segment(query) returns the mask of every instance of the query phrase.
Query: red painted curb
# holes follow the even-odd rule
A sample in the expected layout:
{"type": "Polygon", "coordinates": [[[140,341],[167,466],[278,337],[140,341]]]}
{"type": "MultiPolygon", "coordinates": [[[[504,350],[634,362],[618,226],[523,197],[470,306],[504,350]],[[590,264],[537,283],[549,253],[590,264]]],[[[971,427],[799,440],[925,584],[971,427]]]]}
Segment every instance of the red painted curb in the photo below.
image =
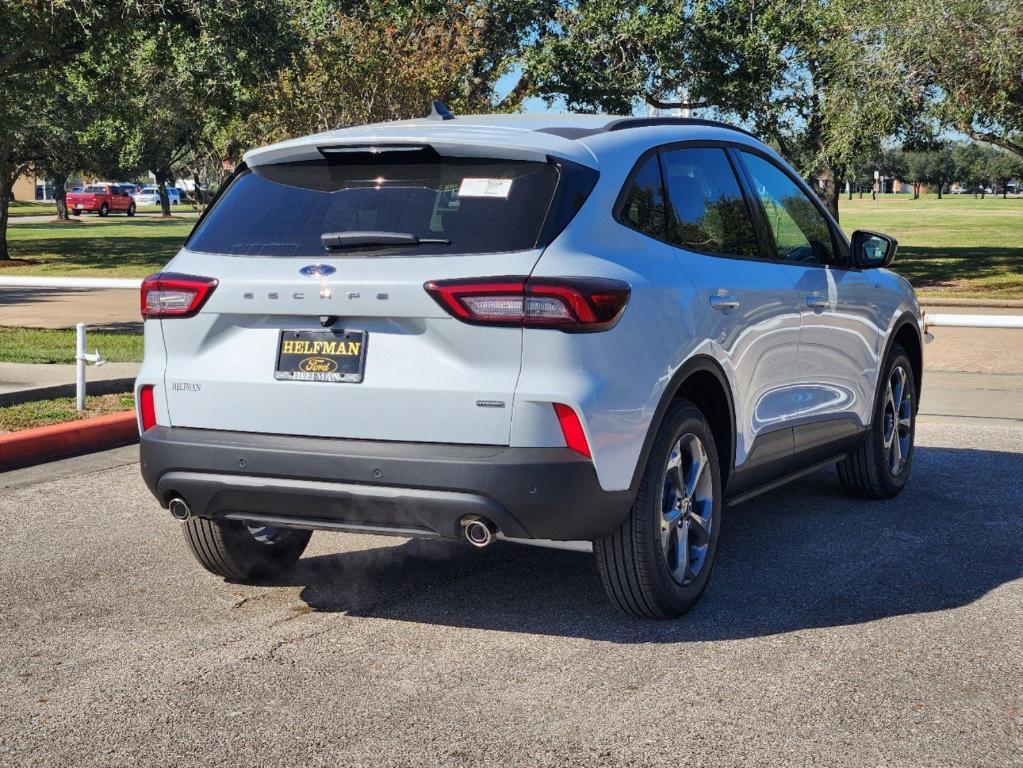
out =
{"type": "Polygon", "coordinates": [[[139,437],[135,411],[127,411],[109,415],[4,434],[0,434],[0,470],[44,462],[80,453],[101,450],[137,442],[139,437]]]}

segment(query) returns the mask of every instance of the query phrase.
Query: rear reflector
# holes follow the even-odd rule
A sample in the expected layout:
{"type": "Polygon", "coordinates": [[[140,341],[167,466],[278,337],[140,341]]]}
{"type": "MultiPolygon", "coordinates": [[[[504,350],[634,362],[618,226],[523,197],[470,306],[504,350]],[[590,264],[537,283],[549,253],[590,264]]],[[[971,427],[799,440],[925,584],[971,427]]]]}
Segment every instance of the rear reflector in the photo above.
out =
{"type": "Polygon", "coordinates": [[[159,273],[147,277],[143,282],[141,288],[141,315],[148,319],[181,317],[191,317],[198,312],[216,287],[219,281],[213,278],[171,273],[159,273]]]}
{"type": "Polygon", "coordinates": [[[625,282],[599,278],[531,278],[511,276],[501,277],[430,281],[423,287],[442,307],[455,317],[467,323],[519,327],[547,327],[569,332],[588,332],[606,330],[617,322],[628,300],[631,289],[625,282]]]}
{"type": "Polygon", "coordinates": [[[554,402],[553,406],[556,412],[567,446],[586,457],[591,459],[591,453],[579,417],[570,406],[554,402]]]}
{"type": "Polygon", "coordinates": [[[156,425],[156,420],[154,396],[154,385],[145,385],[139,389],[137,405],[143,432],[146,431],[156,425]]]}

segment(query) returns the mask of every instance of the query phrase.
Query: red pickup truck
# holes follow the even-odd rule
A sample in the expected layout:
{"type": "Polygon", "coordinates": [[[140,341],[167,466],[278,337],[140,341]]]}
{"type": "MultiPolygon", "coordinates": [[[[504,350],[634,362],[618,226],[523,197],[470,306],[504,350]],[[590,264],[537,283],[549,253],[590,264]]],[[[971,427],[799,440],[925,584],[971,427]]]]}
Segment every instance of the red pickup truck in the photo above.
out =
{"type": "Polygon", "coordinates": [[[129,193],[134,189],[129,185],[105,184],[93,184],[85,187],[82,192],[71,192],[66,194],[66,202],[69,213],[76,215],[86,212],[97,212],[101,217],[113,212],[125,213],[129,216],[134,216],[136,209],[135,203],[129,193]]]}

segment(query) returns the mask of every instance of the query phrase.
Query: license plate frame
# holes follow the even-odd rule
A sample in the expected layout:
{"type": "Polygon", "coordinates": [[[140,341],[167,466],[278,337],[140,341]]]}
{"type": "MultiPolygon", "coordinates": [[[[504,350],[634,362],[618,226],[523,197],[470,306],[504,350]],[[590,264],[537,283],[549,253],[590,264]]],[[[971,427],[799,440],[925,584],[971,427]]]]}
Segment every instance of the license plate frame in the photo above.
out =
{"type": "Polygon", "coordinates": [[[313,330],[281,330],[277,341],[274,372],[275,380],[325,383],[361,383],[364,377],[367,351],[368,332],[361,329],[319,329],[313,330]],[[300,351],[288,350],[285,344],[289,342],[307,342],[313,347],[308,350],[304,344],[300,351]],[[357,352],[345,354],[337,352],[337,345],[341,341],[351,351],[351,344],[358,344],[357,352]],[[333,349],[317,346],[317,342],[334,344],[333,349]]]}

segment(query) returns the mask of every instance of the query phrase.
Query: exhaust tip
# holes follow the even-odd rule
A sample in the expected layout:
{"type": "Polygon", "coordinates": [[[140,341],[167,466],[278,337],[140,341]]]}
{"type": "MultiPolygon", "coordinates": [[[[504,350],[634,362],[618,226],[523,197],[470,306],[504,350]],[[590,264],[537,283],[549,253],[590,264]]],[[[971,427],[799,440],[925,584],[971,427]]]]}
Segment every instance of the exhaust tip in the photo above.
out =
{"type": "Polygon", "coordinates": [[[189,506],[182,498],[173,498],[168,505],[168,509],[173,518],[179,521],[186,521],[192,514],[189,506]]]}
{"type": "Polygon", "coordinates": [[[496,527],[488,521],[478,519],[474,519],[465,523],[464,527],[464,531],[466,539],[470,544],[478,548],[483,548],[488,546],[494,541],[496,532],[496,527]]]}

